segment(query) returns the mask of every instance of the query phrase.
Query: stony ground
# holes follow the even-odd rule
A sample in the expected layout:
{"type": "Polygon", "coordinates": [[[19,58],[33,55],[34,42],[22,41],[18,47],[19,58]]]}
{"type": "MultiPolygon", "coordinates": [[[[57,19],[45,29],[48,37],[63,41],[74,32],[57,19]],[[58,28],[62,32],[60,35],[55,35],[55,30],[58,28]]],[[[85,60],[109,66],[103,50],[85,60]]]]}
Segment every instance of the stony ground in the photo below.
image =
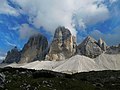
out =
{"type": "Polygon", "coordinates": [[[26,69],[10,68],[11,67],[7,68],[0,69],[0,90],[120,90],[120,71],[102,71],[96,72],[80,73],[72,75],[65,74],[49,71],[42,70],[40,71],[30,70],[26,69]]]}

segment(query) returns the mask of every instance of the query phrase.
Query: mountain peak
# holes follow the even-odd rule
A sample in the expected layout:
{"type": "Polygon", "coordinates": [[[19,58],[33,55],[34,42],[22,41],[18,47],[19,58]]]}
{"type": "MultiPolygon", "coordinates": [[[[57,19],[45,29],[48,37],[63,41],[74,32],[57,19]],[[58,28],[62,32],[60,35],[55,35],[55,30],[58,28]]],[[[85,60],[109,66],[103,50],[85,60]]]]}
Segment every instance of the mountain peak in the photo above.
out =
{"type": "Polygon", "coordinates": [[[94,58],[101,54],[102,52],[102,50],[99,46],[96,40],[90,36],[88,36],[82,43],[78,45],[77,50],[78,53],[89,57],[94,58]]]}
{"type": "Polygon", "coordinates": [[[40,34],[36,34],[32,36],[31,36],[27,43],[25,44],[22,50],[21,59],[19,63],[25,63],[34,61],[40,59],[38,60],[43,60],[45,58],[46,52],[45,52],[48,47],[48,42],[46,37],[40,34]]]}
{"type": "Polygon", "coordinates": [[[55,32],[53,40],[50,47],[50,50],[47,56],[46,57],[47,60],[60,60],[68,58],[75,54],[76,50],[76,44],[75,37],[73,37],[70,31],[64,27],[58,27],[55,32]]]}
{"type": "MultiPolygon", "coordinates": [[[[84,55],[91,58],[95,58],[100,55],[103,51],[105,52],[109,52],[113,51],[118,53],[119,51],[118,47],[111,47],[110,46],[109,50],[104,40],[103,41],[101,37],[97,42],[93,37],[89,36],[84,39],[82,43],[77,46],[76,43],[76,37],[72,36],[70,30],[62,26],[59,26],[55,31],[54,38],[53,36],[53,41],[51,43],[50,47],[48,47],[48,42],[46,37],[39,33],[35,34],[29,38],[28,42],[25,44],[22,50],[23,51],[18,52],[18,55],[20,52],[20,62],[18,63],[26,63],[31,62],[37,60],[51,60],[49,61],[56,60],[54,61],[64,60],[69,58],[77,54],[84,55]]],[[[17,51],[15,46],[14,50],[15,49],[17,51]]],[[[12,59],[14,59],[13,57],[12,59]]],[[[15,57],[16,59],[16,56],[15,57]]]]}
{"type": "Polygon", "coordinates": [[[85,37],[88,39],[89,39],[93,38],[90,36],[85,37]]]}
{"type": "Polygon", "coordinates": [[[84,41],[89,41],[96,42],[96,41],[93,37],[89,36],[88,35],[84,41]]]}
{"type": "Polygon", "coordinates": [[[4,61],[2,62],[5,63],[11,63],[15,62],[18,63],[21,57],[21,53],[16,46],[14,48],[7,52],[7,55],[4,61]]]}
{"type": "Polygon", "coordinates": [[[63,26],[60,26],[55,30],[54,39],[58,38],[62,38],[66,39],[67,37],[71,36],[71,32],[68,30],[70,29],[68,29],[63,26]]]}
{"type": "Polygon", "coordinates": [[[100,46],[102,50],[106,51],[107,44],[105,42],[101,37],[98,41],[98,45],[100,46]]]}

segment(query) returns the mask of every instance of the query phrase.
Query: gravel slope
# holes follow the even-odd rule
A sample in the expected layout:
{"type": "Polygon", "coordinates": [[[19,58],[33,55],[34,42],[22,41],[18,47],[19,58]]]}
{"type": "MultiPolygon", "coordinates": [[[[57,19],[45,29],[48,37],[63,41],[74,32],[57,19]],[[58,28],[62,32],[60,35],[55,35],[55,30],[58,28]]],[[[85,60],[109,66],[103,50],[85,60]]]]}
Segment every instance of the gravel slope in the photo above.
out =
{"type": "Polygon", "coordinates": [[[33,69],[38,70],[42,70],[42,69],[46,70],[50,70],[59,72],[73,74],[71,73],[84,72],[94,71],[109,70],[120,70],[120,54],[111,55],[109,54],[101,54],[100,56],[94,59],[89,58],[85,56],[77,55],[74,56],[69,59],[60,61],[37,61],[29,63],[21,64],[17,64],[13,63],[15,64],[6,65],[7,68],[8,66],[11,67],[20,68],[18,67],[22,68],[33,69]]]}

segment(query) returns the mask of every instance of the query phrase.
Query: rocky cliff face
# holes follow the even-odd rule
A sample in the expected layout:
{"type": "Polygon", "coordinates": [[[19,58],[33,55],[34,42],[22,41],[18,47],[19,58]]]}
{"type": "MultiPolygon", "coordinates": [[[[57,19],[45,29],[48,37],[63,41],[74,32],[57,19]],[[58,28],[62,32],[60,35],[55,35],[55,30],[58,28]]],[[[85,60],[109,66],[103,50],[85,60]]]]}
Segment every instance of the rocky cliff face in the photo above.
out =
{"type": "Polygon", "coordinates": [[[70,31],[64,27],[58,27],[55,32],[53,40],[50,46],[50,48],[49,52],[46,57],[46,60],[57,60],[55,61],[59,60],[62,60],[70,57],[74,55],[76,51],[76,43],[74,35],[73,37],[70,31]]]}
{"type": "Polygon", "coordinates": [[[21,59],[19,63],[26,63],[31,62],[37,60],[43,60],[45,57],[47,53],[47,51],[46,51],[48,47],[48,43],[47,38],[40,34],[37,34],[31,37],[30,38],[26,44],[24,45],[21,56],[21,59]]]}
{"type": "Polygon", "coordinates": [[[98,40],[98,44],[103,51],[106,51],[107,47],[106,42],[105,44],[105,40],[104,42],[101,38],[98,40]]]}
{"type": "Polygon", "coordinates": [[[21,52],[16,48],[18,47],[14,47],[12,50],[7,52],[7,55],[4,61],[2,62],[5,63],[9,63],[9,64],[14,62],[18,63],[20,59],[21,56],[21,52]]]}
{"type": "Polygon", "coordinates": [[[8,54],[5,60],[3,61],[6,63],[10,63],[14,62],[25,63],[31,62],[37,60],[45,60],[43,59],[49,60],[53,60],[57,61],[66,59],[71,57],[76,54],[79,54],[87,56],[91,58],[94,58],[98,56],[102,53],[104,52],[109,53],[116,53],[120,52],[120,45],[116,47],[110,47],[108,48],[105,42],[101,39],[100,39],[97,41],[91,37],[89,36],[80,44],[77,47],[76,43],[76,39],[67,28],[63,27],[58,27],[55,32],[53,40],[48,51],[48,42],[46,37],[40,34],[37,34],[31,37],[30,38],[26,44],[24,46],[22,50],[23,51],[18,51],[17,48],[15,48],[8,52],[8,54]]]}
{"type": "Polygon", "coordinates": [[[113,46],[111,46],[106,49],[106,53],[109,54],[120,54],[120,43],[119,45],[113,46]]]}
{"type": "Polygon", "coordinates": [[[89,35],[82,43],[78,45],[77,49],[77,53],[80,54],[87,56],[91,58],[94,58],[101,54],[103,51],[101,47],[100,48],[101,43],[100,46],[97,41],[91,37],[89,35]]]}

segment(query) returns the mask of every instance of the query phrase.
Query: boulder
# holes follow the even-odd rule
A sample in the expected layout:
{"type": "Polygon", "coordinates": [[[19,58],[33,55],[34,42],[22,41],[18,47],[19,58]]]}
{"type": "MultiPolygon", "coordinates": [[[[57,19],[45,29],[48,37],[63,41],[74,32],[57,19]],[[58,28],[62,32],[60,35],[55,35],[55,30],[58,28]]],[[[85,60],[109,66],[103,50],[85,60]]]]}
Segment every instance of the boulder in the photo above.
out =
{"type": "Polygon", "coordinates": [[[40,34],[37,34],[33,35],[33,36],[29,38],[28,42],[24,45],[21,56],[21,59],[19,63],[27,63],[37,60],[44,60],[47,53],[48,46],[48,42],[46,37],[40,34]]]}
{"type": "Polygon", "coordinates": [[[83,55],[87,56],[91,58],[94,58],[100,55],[103,51],[98,44],[98,42],[94,39],[92,37],[88,36],[82,43],[78,45],[77,49],[77,53],[83,55]]]}
{"type": "Polygon", "coordinates": [[[58,27],[55,32],[53,40],[50,46],[50,48],[49,52],[46,57],[46,60],[55,60],[56,61],[65,59],[69,58],[75,54],[76,52],[76,43],[74,35],[73,37],[71,33],[67,28],[63,27],[58,27]]]}
{"type": "Polygon", "coordinates": [[[7,52],[7,55],[4,61],[2,62],[4,63],[8,63],[8,64],[16,62],[17,63],[18,63],[21,57],[21,52],[17,49],[19,48],[15,47],[13,49],[7,52]]]}

